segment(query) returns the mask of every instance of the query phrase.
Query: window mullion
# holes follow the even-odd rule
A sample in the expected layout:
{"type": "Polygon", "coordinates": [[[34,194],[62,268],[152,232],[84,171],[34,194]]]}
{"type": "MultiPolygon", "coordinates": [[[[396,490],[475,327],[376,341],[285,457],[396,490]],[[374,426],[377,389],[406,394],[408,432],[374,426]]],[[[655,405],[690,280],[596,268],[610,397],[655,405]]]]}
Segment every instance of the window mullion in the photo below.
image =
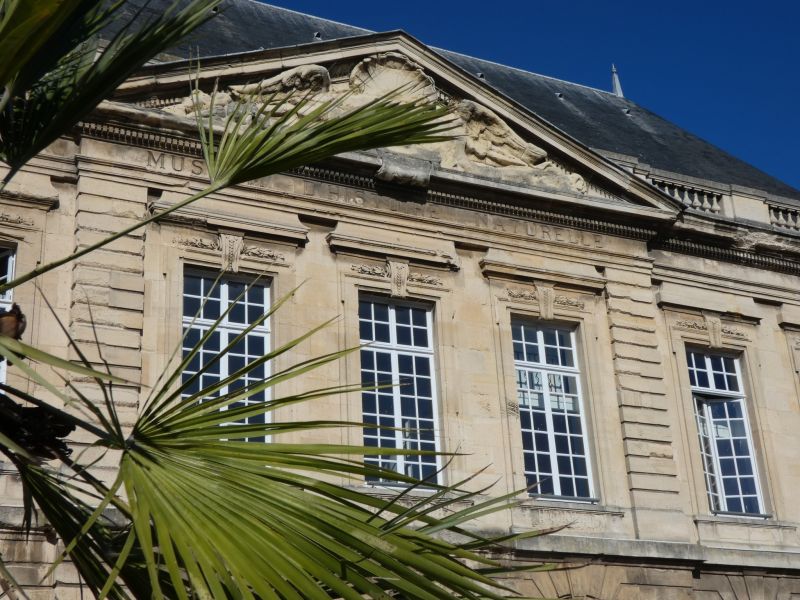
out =
{"type": "Polygon", "coordinates": [[[714,473],[710,475],[715,479],[717,492],[717,496],[720,507],[718,510],[727,511],[727,499],[724,488],[724,482],[722,478],[722,470],[717,445],[717,437],[714,428],[714,424],[713,417],[711,413],[711,403],[708,401],[702,401],[705,421],[708,428],[708,434],[710,442],[711,455],[714,469],[714,473]]]}
{"type": "Polygon", "coordinates": [[[560,496],[561,494],[558,460],[556,449],[555,432],[552,411],[552,403],[550,395],[549,376],[549,372],[545,370],[540,370],[540,374],[542,379],[542,389],[546,420],[549,452],[553,482],[553,491],[554,495],[560,496]]]}
{"type": "MultiPolygon", "coordinates": [[[[392,394],[393,400],[395,449],[404,449],[404,439],[405,433],[403,427],[403,416],[401,408],[399,369],[399,359],[397,349],[390,350],[391,370],[393,377],[397,376],[397,382],[393,381],[392,394]]],[[[398,473],[405,474],[405,455],[396,455],[398,473]]]]}

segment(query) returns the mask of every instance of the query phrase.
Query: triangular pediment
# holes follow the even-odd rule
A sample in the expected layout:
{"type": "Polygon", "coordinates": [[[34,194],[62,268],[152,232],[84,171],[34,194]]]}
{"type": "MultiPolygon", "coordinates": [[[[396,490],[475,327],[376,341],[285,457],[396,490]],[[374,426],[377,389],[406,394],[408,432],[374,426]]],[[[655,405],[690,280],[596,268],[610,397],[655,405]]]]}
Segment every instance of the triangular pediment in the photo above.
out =
{"type": "MultiPolygon", "coordinates": [[[[186,61],[151,66],[121,86],[113,103],[104,105],[107,111],[174,129],[194,128],[196,106],[187,93],[191,79],[198,79],[201,89],[217,89],[213,111],[223,119],[228,105],[257,88],[262,93],[284,95],[292,101],[310,95],[313,100],[305,109],[312,110],[315,102],[344,97],[343,108],[356,107],[401,87],[403,99],[439,101],[451,105],[456,123],[453,140],[420,146],[393,148],[378,152],[382,165],[375,178],[402,185],[425,187],[434,178],[450,185],[488,187],[505,194],[545,199],[549,204],[562,202],[590,209],[625,213],[664,222],[673,220],[681,209],[676,202],[646,182],[594,152],[451,63],[402,31],[203,60],[200,69],[186,61]]],[[[211,104],[209,95],[203,109],[207,111],[211,104]]]]}

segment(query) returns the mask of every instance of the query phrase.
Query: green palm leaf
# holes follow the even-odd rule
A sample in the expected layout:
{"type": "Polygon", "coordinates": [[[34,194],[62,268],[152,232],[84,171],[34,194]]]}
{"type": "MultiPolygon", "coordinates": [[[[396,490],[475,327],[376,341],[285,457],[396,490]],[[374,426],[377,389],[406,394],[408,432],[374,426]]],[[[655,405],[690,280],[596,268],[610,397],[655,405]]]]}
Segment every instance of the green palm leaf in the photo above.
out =
{"type": "MultiPolygon", "coordinates": [[[[377,452],[376,448],[319,443],[302,444],[283,439],[299,431],[316,431],[334,426],[364,426],[326,421],[280,422],[241,425],[229,423],[262,412],[274,413],[279,408],[357,389],[340,387],[275,398],[265,403],[239,407],[246,398],[340,358],[346,351],[304,361],[259,379],[251,375],[264,361],[252,361],[236,378],[247,376],[253,383],[227,393],[217,384],[190,396],[177,382],[186,366],[182,359],[160,379],[167,385],[157,390],[123,444],[117,482],[109,487],[92,475],[92,468],[66,456],[59,457],[73,474],[68,480],[46,465],[34,465],[12,447],[0,447],[18,466],[23,482],[42,513],[65,541],[67,552],[96,596],[115,598],[367,598],[503,598],[511,593],[492,578],[505,568],[479,551],[537,533],[486,538],[463,528],[469,520],[508,507],[515,494],[485,500],[486,488],[473,492],[461,491],[469,479],[448,487],[427,483],[364,463],[362,457],[377,452]],[[408,487],[396,500],[386,500],[337,483],[341,477],[355,482],[374,477],[408,487]],[[459,544],[438,537],[444,531],[465,540],[459,544]],[[251,436],[272,436],[269,443],[243,441],[251,436]],[[407,495],[422,486],[433,491],[421,496],[407,495]],[[457,502],[472,505],[465,509],[452,511],[457,502]],[[111,519],[105,506],[113,506],[115,517],[111,519]]],[[[269,354],[269,361],[293,350],[308,333],[269,354]]],[[[382,454],[422,454],[426,452],[397,449],[379,449],[382,454]]],[[[113,427],[96,444],[115,446],[113,427]]],[[[194,356],[205,341],[201,339],[185,356],[194,356]]],[[[221,350],[218,361],[234,348],[232,344],[221,350]]]]}
{"type": "Polygon", "coordinates": [[[120,84],[155,55],[165,50],[210,18],[221,0],[195,0],[174,3],[171,8],[153,18],[146,18],[140,10],[120,30],[103,49],[99,48],[96,37],[99,31],[120,16],[125,0],[109,3],[93,0],[2,0],[0,30],[0,84],[3,88],[3,100],[0,104],[0,159],[11,168],[2,182],[8,182],[19,168],[89,113],[120,84]]]}

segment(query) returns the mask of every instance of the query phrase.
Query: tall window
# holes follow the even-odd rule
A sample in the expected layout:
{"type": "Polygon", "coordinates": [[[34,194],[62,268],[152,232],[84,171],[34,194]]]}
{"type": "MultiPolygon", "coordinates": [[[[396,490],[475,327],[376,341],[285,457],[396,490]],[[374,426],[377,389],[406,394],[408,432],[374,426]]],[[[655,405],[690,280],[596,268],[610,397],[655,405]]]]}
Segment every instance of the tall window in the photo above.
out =
{"type": "MultiPolygon", "coordinates": [[[[0,284],[4,284],[12,280],[14,276],[15,256],[15,250],[7,248],[5,249],[0,249],[0,284]]],[[[0,295],[0,310],[7,311],[11,308],[13,303],[12,290],[8,290],[0,295]]],[[[0,364],[0,383],[6,383],[7,360],[3,360],[0,364]]]]}
{"type": "MultiPolygon", "coordinates": [[[[187,381],[205,365],[211,366],[185,390],[187,395],[194,394],[238,371],[254,360],[263,356],[269,349],[269,333],[268,321],[255,328],[239,341],[228,353],[217,360],[218,353],[235,339],[242,331],[269,309],[269,285],[263,282],[249,283],[239,278],[223,277],[217,281],[215,275],[192,271],[184,273],[183,316],[184,331],[188,331],[184,341],[184,357],[197,344],[210,327],[230,305],[234,305],[189,364],[183,374],[183,382],[187,381]]],[[[266,365],[262,365],[208,397],[214,397],[235,391],[264,378],[267,374],[266,365]]],[[[268,396],[262,390],[243,401],[232,404],[230,408],[266,401],[268,396]]],[[[232,423],[265,423],[265,414],[260,414],[232,423]]],[[[248,438],[248,441],[266,441],[261,437],[248,438]]]]}
{"type": "Polygon", "coordinates": [[[757,515],[763,513],[763,503],[760,492],[738,360],[728,356],[687,349],[687,359],[710,506],[712,511],[757,515]]]}
{"type": "Polygon", "coordinates": [[[568,498],[589,499],[593,496],[591,474],[586,439],[586,427],[578,364],[575,349],[575,333],[569,330],[515,320],[511,324],[523,447],[525,476],[528,485],[537,485],[530,491],[534,495],[550,495],[568,498]]]}
{"type": "MultiPolygon", "coordinates": [[[[362,298],[359,304],[360,340],[371,345],[360,351],[362,383],[365,387],[387,386],[362,393],[363,422],[376,425],[364,429],[364,445],[373,447],[433,451],[438,450],[438,438],[431,310],[415,305],[395,303],[380,299],[362,298]]],[[[435,478],[439,463],[438,457],[421,455],[367,456],[366,462],[420,479],[435,478]]]]}

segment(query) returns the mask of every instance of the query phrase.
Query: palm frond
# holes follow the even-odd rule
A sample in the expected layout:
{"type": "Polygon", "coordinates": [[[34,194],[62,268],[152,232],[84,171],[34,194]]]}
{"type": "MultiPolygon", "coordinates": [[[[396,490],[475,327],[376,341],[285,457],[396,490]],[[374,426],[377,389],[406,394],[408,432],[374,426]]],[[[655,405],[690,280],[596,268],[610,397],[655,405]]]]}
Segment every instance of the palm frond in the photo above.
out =
{"type": "Polygon", "coordinates": [[[149,19],[139,10],[101,50],[97,43],[96,34],[113,19],[119,19],[126,0],[106,4],[94,0],[38,0],[34,3],[23,0],[3,0],[8,7],[4,15],[0,31],[0,55],[5,66],[0,71],[5,100],[0,107],[0,160],[11,167],[3,182],[9,181],[20,167],[83,118],[127,78],[154,56],[168,48],[213,16],[221,0],[193,0],[175,3],[166,11],[149,19]]]}
{"type": "Polygon", "coordinates": [[[212,181],[225,186],[241,183],[314,162],[341,153],[382,147],[439,142],[453,138],[447,133],[457,126],[447,107],[429,102],[400,100],[406,88],[397,89],[357,107],[343,110],[342,106],[350,96],[345,94],[335,99],[316,101],[310,94],[297,98],[297,92],[282,96],[276,93],[265,95],[257,88],[235,104],[225,121],[221,134],[217,139],[214,112],[214,92],[206,120],[201,119],[202,109],[197,88],[193,94],[205,161],[212,181]]]}
{"type": "MultiPolygon", "coordinates": [[[[487,487],[471,492],[463,490],[472,478],[447,486],[422,481],[363,462],[363,456],[376,454],[425,454],[429,452],[283,440],[299,431],[312,432],[335,426],[364,427],[360,424],[316,420],[283,422],[273,417],[262,423],[239,424],[235,421],[302,402],[312,403],[321,397],[356,391],[358,386],[340,386],[273,398],[264,403],[239,406],[248,397],[345,356],[346,350],[304,361],[262,377],[252,377],[263,361],[253,360],[235,379],[248,378],[252,383],[228,391],[216,384],[192,394],[179,382],[186,365],[181,359],[160,379],[168,385],[155,392],[123,444],[117,481],[109,487],[92,474],[91,466],[61,455],[59,459],[73,474],[68,478],[46,465],[33,464],[0,441],[0,447],[19,467],[23,483],[41,513],[65,541],[67,552],[96,596],[115,598],[292,598],[303,599],[420,598],[502,598],[515,596],[493,577],[506,567],[481,552],[534,534],[514,534],[493,538],[469,531],[467,521],[513,505],[515,493],[486,500],[487,487]],[[336,482],[341,478],[354,482],[379,479],[407,487],[406,491],[388,500],[336,482]],[[244,441],[253,436],[270,437],[269,443],[244,441]],[[421,496],[414,493],[422,487],[431,490],[421,496]],[[114,506],[112,519],[106,506],[114,506]]],[[[295,349],[309,334],[283,345],[268,356],[271,361],[295,349]]],[[[118,443],[100,435],[94,443],[101,446],[118,443]]],[[[231,344],[220,351],[217,361],[233,350],[231,344]]],[[[198,354],[203,339],[185,355],[198,354]]],[[[98,385],[111,385],[98,377],[98,385]]]]}

